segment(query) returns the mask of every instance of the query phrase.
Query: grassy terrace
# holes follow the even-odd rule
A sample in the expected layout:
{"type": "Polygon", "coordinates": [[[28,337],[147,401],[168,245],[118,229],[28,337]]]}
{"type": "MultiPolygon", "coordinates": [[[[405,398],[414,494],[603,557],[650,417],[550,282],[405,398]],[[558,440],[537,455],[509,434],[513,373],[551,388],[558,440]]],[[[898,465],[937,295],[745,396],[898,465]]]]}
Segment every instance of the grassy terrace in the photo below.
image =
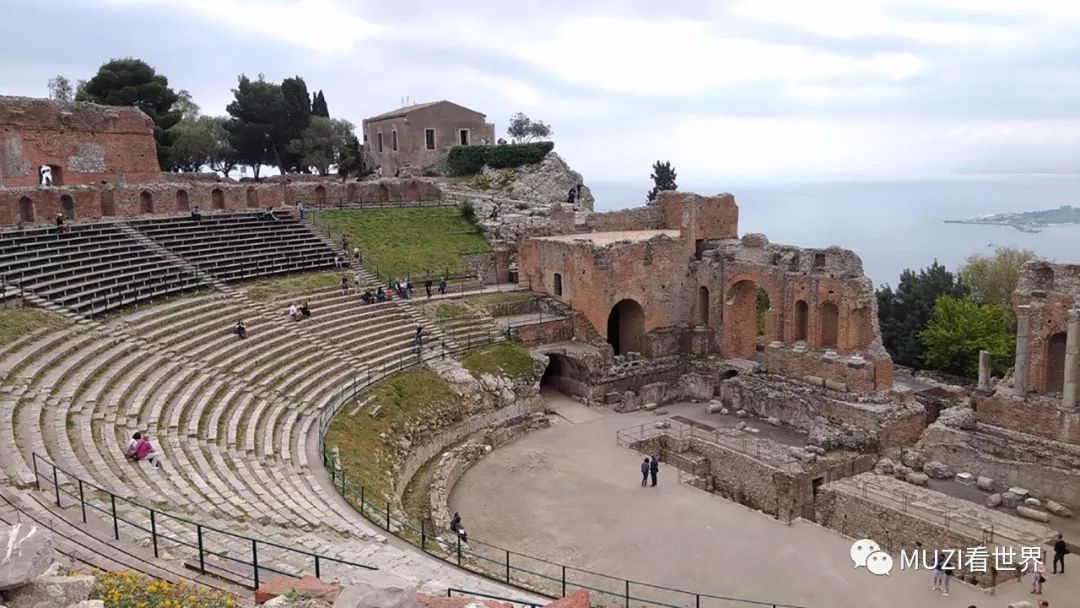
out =
{"type": "Polygon", "coordinates": [[[0,308],[0,347],[5,346],[35,331],[49,329],[57,329],[70,323],[65,317],[45,310],[26,306],[16,306],[18,307],[0,308]]]}
{"type": "Polygon", "coordinates": [[[520,345],[512,342],[501,342],[489,346],[474,350],[464,355],[461,359],[462,365],[477,377],[484,373],[505,376],[516,380],[535,381],[535,374],[528,350],[520,345]]]}
{"type": "Polygon", "coordinates": [[[373,270],[376,265],[383,275],[411,275],[414,280],[430,271],[432,276],[439,276],[447,267],[452,271],[465,268],[464,253],[491,252],[491,246],[461,214],[457,207],[352,210],[329,210],[318,213],[319,226],[328,226],[336,242],[344,232],[354,246],[359,246],[365,257],[365,265],[373,270]]]}
{"type": "Polygon", "coordinates": [[[301,294],[334,288],[339,285],[342,277],[347,277],[350,287],[354,284],[350,273],[345,270],[327,270],[317,272],[295,273],[264,279],[258,279],[245,283],[243,287],[250,298],[254,300],[264,301],[296,294],[301,294]]]}

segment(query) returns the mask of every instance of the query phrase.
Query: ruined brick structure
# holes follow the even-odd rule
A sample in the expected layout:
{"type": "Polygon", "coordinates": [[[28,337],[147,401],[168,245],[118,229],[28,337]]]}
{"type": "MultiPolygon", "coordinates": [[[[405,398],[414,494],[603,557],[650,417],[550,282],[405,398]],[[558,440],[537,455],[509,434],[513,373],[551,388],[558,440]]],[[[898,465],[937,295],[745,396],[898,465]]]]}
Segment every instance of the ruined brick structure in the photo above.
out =
{"type": "Polygon", "coordinates": [[[160,180],[152,122],[149,117],[136,108],[107,106],[77,102],[56,102],[48,100],[17,97],[0,97],[0,184],[8,188],[39,185],[39,168],[43,165],[51,167],[54,185],[83,185],[104,182],[115,183],[120,179],[136,182],[152,182],[160,180]]]}
{"type": "Polygon", "coordinates": [[[738,239],[738,208],[731,194],[709,197],[667,191],[648,207],[584,216],[554,212],[553,235],[528,239],[519,244],[519,281],[556,298],[582,313],[601,336],[606,336],[616,355],[636,352],[652,358],[682,353],[700,356],[716,354],[731,358],[756,359],[760,348],[769,371],[852,392],[886,390],[892,387],[892,362],[881,343],[872,284],[863,273],[861,262],[853,252],[838,248],[810,249],[770,244],[763,235],[749,234],[738,239]],[[758,299],[766,301],[763,336],[758,335],[758,299]]]}

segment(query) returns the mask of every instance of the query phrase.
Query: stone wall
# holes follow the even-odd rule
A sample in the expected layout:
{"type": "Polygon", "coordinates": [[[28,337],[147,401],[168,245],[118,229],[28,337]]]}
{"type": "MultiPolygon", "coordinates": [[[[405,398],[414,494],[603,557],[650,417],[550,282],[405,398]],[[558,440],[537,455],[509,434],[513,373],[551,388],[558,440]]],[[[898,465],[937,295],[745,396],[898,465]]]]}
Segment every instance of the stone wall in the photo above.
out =
{"type": "Polygon", "coordinates": [[[1015,398],[1009,389],[1002,387],[994,395],[974,395],[976,417],[980,422],[1067,443],[1080,445],[1080,412],[1067,412],[1059,409],[1059,399],[1029,395],[1024,399],[1015,398]]]}
{"type": "Polygon", "coordinates": [[[136,108],[109,106],[78,102],[55,102],[50,100],[16,97],[0,97],[0,184],[8,188],[34,187],[40,183],[39,170],[40,165],[51,165],[55,185],[95,184],[104,181],[114,183],[124,179],[133,182],[153,182],[161,180],[151,118],[136,108]]]}
{"type": "Polygon", "coordinates": [[[505,283],[509,281],[509,268],[510,254],[508,250],[503,249],[490,252],[467,254],[463,255],[464,260],[475,275],[485,284],[505,283]]]}
{"type": "Polygon", "coordinates": [[[573,340],[573,320],[569,318],[528,324],[512,328],[513,338],[523,345],[531,347],[536,345],[573,340]]]}
{"type": "MultiPolygon", "coordinates": [[[[1042,260],[1034,260],[1025,263],[1022,267],[1018,286],[1011,299],[1015,313],[1021,305],[1029,305],[1029,356],[1027,362],[1027,387],[1036,393],[1061,392],[1063,373],[1063,361],[1051,362],[1052,338],[1056,335],[1063,341],[1066,330],[1068,310],[1080,305],[1080,264],[1054,263],[1042,260]]],[[[1078,376],[1080,378],[1080,360],[1077,360],[1078,376]]]]}

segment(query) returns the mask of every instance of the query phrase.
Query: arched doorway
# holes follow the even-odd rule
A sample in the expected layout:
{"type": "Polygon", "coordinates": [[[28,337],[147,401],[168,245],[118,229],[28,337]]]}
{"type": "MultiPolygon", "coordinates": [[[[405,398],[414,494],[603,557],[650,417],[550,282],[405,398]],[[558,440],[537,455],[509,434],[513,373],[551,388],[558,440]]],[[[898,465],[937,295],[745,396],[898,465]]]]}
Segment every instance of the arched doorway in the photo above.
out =
{"type": "Polygon", "coordinates": [[[607,327],[608,342],[614,347],[615,355],[622,355],[631,352],[641,352],[644,329],[644,311],[640,304],[631,299],[623,299],[614,306],[609,314],[607,327]]]}
{"type": "Polygon", "coordinates": [[[212,192],[212,209],[219,210],[224,210],[225,206],[224,193],[220,188],[215,188],[212,192]]]}
{"type": "Polygon", "coordinates": [[[28,197],[25,196],[20,198],[19,203],[19,217],[21,223],[33,223],[35,220],[35,210],[33,201],[28,197]]]}
{"type": "Polygon", "coordinates": [[[315,197],[316,203],[320,206],[325,206],[327,199],[326,190],[324,186],[320,185],[315,188],[315,197]]]}
{"type": "Polygon", "coordinates": [[[1059,392],[1063,391],[1066,348],[1066,332],[1059,332],[1050,336],[1047,342],[1046,365],[1045,392],[1059,392]]]}
{"type": "Polygon", "coordinates": [[[153,213],[153,202],[152,195],[147,191],[142,191],[139,196],[140,208],[140,213],[147,214],[153,213]]]}
{"type": "Polygon", "coordinates": [[[722,344],[724,354],[729,357],[748,359],[754,359],[756,354],[756,338],[758,334],[758,289],[753,281],[747,279],[736,282],[728,288],[724,302],[722,344]]]}
{"type": "Polygon", "coordinates": [[[803,300],[798,300],[795,305],[794,332],[794,341],[806,341],[808,337],[808,304],[803,300]]]}
{"type": "Polygon", "coordinates": [[[564,360],[562,356],[555,354],[548,354],[549,362],[540,381],[541,387],[549,387],[557,390],[561,390],[560,385],[560,381],[564,371],[564,360]]]}
{"type": "Polygon", "coordinates": [[[62,214],[68,219],[75,219],[75,202],[71,196],[65,194],[60,198],[60,203],[62,214]]]}
{"type": "Polygon", "coordinates": [[[100,197],[101,211],[102,217],[110,217],[116,215],[115,206],[115,195],[112,189],[107,189],[102,191],[100,197]]]}
{"type": "Polygon", "coordinates": [[[378,188],[378,198],[379,202],[390,202],[390,192],[388,187],[384,184],[380,184],[378,188]]]}
{"type": "Polygon", "coordinates": [[[346,195],[347,201],[345,202],[353,203],[357,202],[357,189],[356,184],[351,183],[347,185],[346,191],[346,195]]]}
{"type": "Polygon", "coordinates": [[[839,315],[837,306],[831,302],[826,302],[821,306],[820,315],[820,347],[834,349],[838,347],[838,337],[839,315]]]}
{"type": "Polygon", "coordinates": [[[756,336],[766,336],[768,328],[768,315],[771,309],[771,302],[767,292],[759,286],[756,291],[756,315],[755,322],[756,336]]]}
{"type": "Polygon", "coordinates": [[[553,291],[555,296],[561,296],[563,292],[562,277],[561,273],[554,273],[554,287],[553,291]]]}
{"type": "Polygon", "coordinates": [[[189,196],[186,190],[181,189],[176,192],[176,210],[179,212],[186,212],[190,210],[189,203],[189,196]]]}
{"type": "Polygon", "coordinates": [[[257,192],[254,187],[249,186],[246,191],[246,201],[247,207],[252,208],[259,208],[259,201],[257,192]]]}
{"type": "Polygon", "coordinates": [[[709,325],[709,308],[710,304],[708,287],[700,286],[697,293],[697,298],[695,316],[695,321],[698,326],[705,327],[709,325]]]}

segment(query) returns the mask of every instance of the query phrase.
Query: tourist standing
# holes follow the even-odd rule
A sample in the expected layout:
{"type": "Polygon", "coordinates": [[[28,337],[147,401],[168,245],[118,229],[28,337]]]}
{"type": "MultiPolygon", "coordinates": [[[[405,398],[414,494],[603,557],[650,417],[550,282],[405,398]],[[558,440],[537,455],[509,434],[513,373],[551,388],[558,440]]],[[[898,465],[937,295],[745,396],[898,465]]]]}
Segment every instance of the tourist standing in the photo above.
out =
{"type": "Polygon", "coordinates": [[[306,215],[306,207],[303,202],[299,202],[297,206],[300,220],[304,220],[306,215]]]}
{"type": "Polygon", "coordinates": [[[650,470],[650,458],[646,457],[643,461],[640,468],[642,475],[641,487],[646,487],[649,476],[650,470]]]}
{"type": "Polygon", "coordinates": [[[943,586],[944,571],[944,560],[936,549],[934,553],[935,557],[935,561],[933,569],[934,572],[932,590],[937,591],[941,591],[943,586]]]}
{"type": "Polygon", "coordinates": [[[446,277],[442,277],[444,278],[440,278],[438,289],[441,296],[445,295],[447,287],[446,277]]]}
{"type": "Polygon", "coordinates": [[[650,462],[649,467],[650,474],[651,478],[651,486],[654,487],[657,485],[657,480],[659,465],[658,457],[653,456],[650,462]]]}
{"type": "Polygon", "coordinates": [[[429,278],[424,281],[424,286],[426,293],[427,298],[430,299],[432,296],[432,282],[429,278]]]}
{"type": "Polygon", "coordinates": [[[416,327],[416,331],[414,339],[414,344],[417,354],[420,354],[422,350],[423,332],[423,327],[419,323],[416,327]]]}
{"type": "Polygon", "coordinates": [[[1053,573],[1058,574],[1058,568],[1060,563],[1060,573],[1065,574],[1064,561],[1064,556],[1069,553],[1062,534],[1059,534],[1053,547],[1054,551],[1053,566],[1053,573]]]}
{"type": "Polygon", "coordinates": [[[1032,583],[1031,594],[1042,594],[1043,590],[1043,584],[1047,581],[1043,575],[1045,570],[1041,561],[1036,559],[1037,560],[1032,560],[1032,583]]]}

